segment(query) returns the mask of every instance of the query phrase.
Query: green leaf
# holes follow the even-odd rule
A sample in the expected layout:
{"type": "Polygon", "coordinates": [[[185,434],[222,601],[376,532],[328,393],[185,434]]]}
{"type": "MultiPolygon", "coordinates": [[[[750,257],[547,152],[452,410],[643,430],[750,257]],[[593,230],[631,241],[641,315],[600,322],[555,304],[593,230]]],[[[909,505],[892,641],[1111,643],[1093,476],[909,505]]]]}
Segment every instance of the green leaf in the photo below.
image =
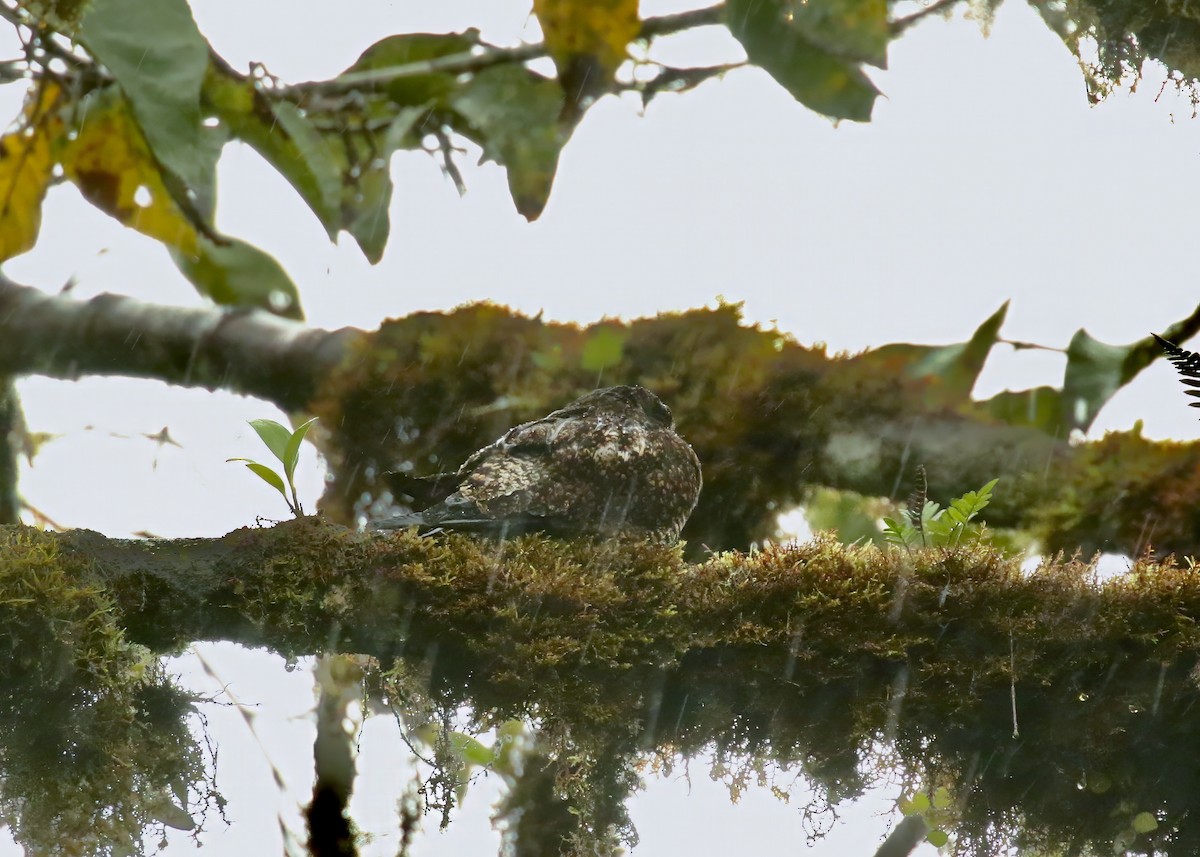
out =
{"type": "Polygon", "coordinates": [[[381,260],[390,229],[388,210],[392,193],[390,158],[397,149],[418,147],[421,141],[413,130],[429,115],[432,105],[396,108],[388,104],[371,116],[371,129],[347,133],[345,117],[308,110],[256,90],[254,81],[237,79],[214,67],[205,81],[204,102],[233,136],[248,143],[287,179],[318,218],[332,240],[342,229],[349,232],[372,265],[381,260]]]}
{"type": "Polygon", "coordinates": [[[506,168],[510,190],[518,211],[529,220],[535,220],[545,207],[556,172],[559,155],[571,131],[559,121],[562,104],[562,92],[557,83],[518,66],[505,65],[484,69],[449,98],[449,104],[462,120],[455,125],[456,129],[482,146],[485,159],[492,159],[506,168]]]}
{"type": "MultiPolygon", "coordinates": [[[[355,75],[403,66],[457,54],[468,54],[481,45],[478,30],[471,29],[459,34],[438,34],[416,33],[388,36],[367,48],[354,64],[337,78],[344,82],[352,82],[355,75]]],[[[378,83],[364,82],[356,88],[366,92],[384,92],[393,103],[400,105],[422,105],[432,100],[442,100],[457,87],[456,73],[432,72],[427,74],[412,74],[378,83]]]]}
{"type": "Polygon", "coordinates": [[[1007,300],[996,312],[981,324],[967,342],[931,348],[910,366],[906,374],[914,378],[934,378],[938,380],[940,388],[947,400],[962,401],[968,398],[989,355],[999,336],[1009,305],[1007,300]]]}
{"type": "Polygon", "coordinates": [[[181,271],[198,290],[219,304],[243,307],[258,307],[284,317],[299,319],[303,317],[296,286],[274,257],[242,240],[230,238],[219,244],[203,236],[197,236],[197,253],[193,255],[172,249],[172,258],[181,271]]]}
{"type": "Polygon", "coordinates": [[[629,333],[608,327],[601,327],[587,339],[582,351],[581,360],[582,368],[587,371],[598,372],[615,366],[621,361],[625,342],[628,338],[629,333]]]}
{"type": "Polygon", "coordinates": [[[253,428],[268,448],[280,462],[286,464],[288,447],[292,437],[292,432],[286,427],[275,421],[267,419],[253,419],[248,424],[253,428]]]}
{"type": "Polygon", "coordinates": [[[282,459],[285,469],[285,475],[289,484],[291,484],[298,459],[300,446],[312,425],[318,418],[314,417],[297,427],[290,435],[287,441],[282,459]]]}
{"type": "Polygon", "coordinates": [[[945,809],[951,806],[953,802],[953,798],[949,790],[944,785],[936,789],[932,798],[932,806],[936,809],[945,809]]]}
{"type": "Polygon", "coordinates": [[[335,238],[340,224],[341,178],[337,153],[300,110],[289,102],[280,100],[271,103],[272,131],[267,137],[273,145],[263,146],[276,156],[269,159],[273,165],[296,189],[325,227],[331,239],[335,238]]]}
{"type": "Polygon", "coordinates": [[[889,517],[884,517],[885,526],[884,533],[885,542],[901,547],[907,547],[916,544],[920,538],[920,534],[911,524],[898,521],[889,517]]]}
{"type": "Polygon", "coordinates": [[[211,218],[214,206],[215,163],[219,152],[201,123],[200,93],[208,63],[209,47],[195,23],[186,0],[93,0],[81,22],[78,39],[112,73],[130,102],[138,122],[158,162],[185,186],[171,191],[178,203],[193,205],[205,219],[211,218]]]}
{"type": "Polygon", "coordinates": [[[244,462],[247,468],[253,472],[278,491],[291,509],[291,504],[288,498],[286,488],[282,479],[275,471],[265,465],[248,459],[240,458],[230,458],[229,462],[239,461],[244,462]]]}
{"type": "Polygon", "coordinates": [[[68,139],[57,154],[65,176],[76,185],[87,200],[125,225],[183,253],[197,253],[197,212],[180,204],[140,128],[127,99],[118,86],[112,85],[91,91],[81,101],[68,139]]]}
{"type": "Polygon", "coordinates": [[[529,358],[537,368],[545,372],[550,373],[557,371],[563,366],[564,362],[561,345],[556,344],[531,353],[529,358]]]}
{"type": "Polygon", "coordinates": [[[491,764],[496,755],[494,749],[484,745],[473,737],[460,732],[452,731],[448,736],[455,753],[465,762],[476,765],[483,766],[491,764]]]}
{"type": "Polygon", "coordinates": [[[1112,346],[1095,339],[1082,329],[1074,335],[1067,349],[1068,360],[1062,393],[1061,418],[1064,425],[1087,431],[1101,408],[1119,389],[1127,384],[1143,369],[1162,354],[1162,349],[1153,338],[1148,336],[1125,346],[1112,346]]]}
{"type": "MultiPolygon", "coordinates": [[[[799,101],[815,111],[836,119],[869,121],[878,90],[859,68],[856,59],[838,55],[853,38],[832,35],[844,31],[847,35],[856,29],[849,19],[832,18],[819,23],[817,17],[803,9],[804,4],[777,0],[729,0],[726,4],[726,22],[731,32],[743,45],[751,62],[763,68],[799,101]]],[[[848,1],[838,4],[844,7],[869,4],[856,4],[848,1]]],[[[874,28],[874,24],[862,28],[864,33],[874,28]]]]}
{"type": "Polygon", "coordinates": [[[822,0],[822,2],[789,2],[784,4],[791,17],[791,24],[815,44],[835,55],[868,63],[880,68],[886,68],[888,45],[892,34],[888,16],[887,0],[822,0]]]}
{"type": "Polygon", "coordinates": [[[885,345],[867,352],[857,358],[881,372],[927,381],[925,393],[931,402],[957,406],[979,407],[970,402],[970,394],[992,348],[998,340],[1008,307],[1007,301],[977,328],[968,341],[944,346],[932,346],[903,343],[885,345]]]}
{"type": "Polygon", "coordinates": [[[1151,812],[1141,812],[1134,817],[1131,824],[1132,829],[1139,834],[1143,834],[1148,833],[1156,829],[1159,825],[1157,818],[1151,812]]]}
{"type": "Polygon", "coordinates": [[[911,797],[910,801],[910,805],[912,809],[912,814],[923,814],[927,812],[931,806],[931,802],[928,795],[922,792],[918,792],[911,797]]]}
{"type": "Polygon", "coordinates": [[[388,212],[393,189],[390,172],[390,156],[398,149],[411,147],[419,142],[411,135],[429,115],[429,108],[422,106],[402,108],[382,135],[378,135],[371,143],[371,150],[361,146],[351,152],[347,149],[342,202],[343,227],[351,234],[370,263],[375,264],[381,259],[390,231],[390,224],[388,212]],[[356,167],[360,171],[356,179],[353,174],[356,167]]]}
{"type": "MultiPolygon", "coordinates": [[[[1006,391],[976,406],[1008,425],[1035,427],[1051,435],[1062,436],[1071,428],[1088,429],[1103,406],[1119,389],[1126,385],[1151,363],[1162,356],[1162,351],[1155,340],[1148,336],[1127,345],[1115,346],[1100,342],[1081,329],[1076,333],[1067,349],[1068,361],[1062,390],[1046,386],[1024,391],[1006,391]]],[[[1173,341],[1179,341],[1200,331],[1200,306],[1189,316],[1167,327],[1163,336],[1173,341]]]]}
{"type": "Polygon", "coordinates": [[[843,543],[850,544],[863,540],[876,541],[880,539],[878,499],[868,498],[854,492],[818,487],[809,490],[804,503],[804,516],[812,530],[832,530],[843,543]]]}
{"type": "Polygon", "coordinates": [[[939,829],[928,831],[926,838],[928,842],[936,847],[940,848],[947,844],[949,838],[947,833],[939,829]]]}
{"type": "Polygon", "coordinates": [[[986,413],[998,421],[1008,425],[1035,428],[1051,435],[1063,434],[1060,430],[1060,416],[1062,412],[1062,394],[1060,390],[1049,386],[1019,391],[1003,391],[987,401],[974,403],[973,408],[986,413]]]}

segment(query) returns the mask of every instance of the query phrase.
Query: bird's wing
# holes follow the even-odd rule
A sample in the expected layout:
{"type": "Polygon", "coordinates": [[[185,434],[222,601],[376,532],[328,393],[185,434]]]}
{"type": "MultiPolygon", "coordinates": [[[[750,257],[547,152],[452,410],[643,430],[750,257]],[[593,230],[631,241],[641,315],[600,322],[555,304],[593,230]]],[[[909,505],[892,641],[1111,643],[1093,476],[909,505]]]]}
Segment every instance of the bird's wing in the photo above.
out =
{"type": "Polygon", "coordinates": [[[560,410],[544,418],[516,426],[494,443],[478,451],[462,467],[457,491],[430,512],[442,523],[465,529],[485,526],[476,519],[489,520],[493,527],[506,526],[510,535],[533,530],[554,533],[566,533],[579,526],[571,512],[574,504],[573,490],[563,477],[573,469],[574,458],[587,448],[579,439],[596,420],[588,415],[565,415],[560,410]]]}
{"type": "Polygon", "coordinates": [[[426,508],[443,500],[456,490],[460,478],[457,473],[442,473],[425,476],[417,476],[397,471],[390,471],[383,474],[384,481],[395,498],[410,497],[414,508],[426,508]]]}

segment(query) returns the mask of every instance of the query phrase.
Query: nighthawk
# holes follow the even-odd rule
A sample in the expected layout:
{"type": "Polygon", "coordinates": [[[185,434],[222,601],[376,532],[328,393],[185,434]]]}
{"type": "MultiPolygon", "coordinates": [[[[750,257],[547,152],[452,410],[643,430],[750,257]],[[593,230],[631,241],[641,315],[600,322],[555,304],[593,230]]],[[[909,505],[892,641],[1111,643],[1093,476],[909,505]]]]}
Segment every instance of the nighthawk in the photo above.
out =
{"type": "MultiPolygon", "coordinates": [[[[534,530],[557,536],[593,535],[604,536],[628,535],[666,543],[674,542],[697,502],[702,482],[700,464],[691,446],[675,432],[672,412],[655,394],[639,386],[615,386],[594,391],[539,419],[516,426],[496,441],[472,454],[455,474],[439,478],[444,498],[418,513],[401,515],[371,523],[372,528],[385,529],[413,526],[462,530],[505,538],[534,530]]],[[[412,477],[400,477],[401,493],[417,496],[423,492],[412,477]]],[[[437,479],[425,482],[437,492],[437,479]]]]}

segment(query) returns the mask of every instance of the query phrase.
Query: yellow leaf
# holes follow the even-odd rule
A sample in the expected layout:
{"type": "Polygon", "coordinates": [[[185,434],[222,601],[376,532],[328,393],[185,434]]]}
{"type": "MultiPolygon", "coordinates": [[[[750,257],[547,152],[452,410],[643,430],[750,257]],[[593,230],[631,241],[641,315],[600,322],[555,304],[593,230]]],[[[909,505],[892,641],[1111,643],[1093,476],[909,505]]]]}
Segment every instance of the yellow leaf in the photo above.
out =
{"type": "Polygon", "coordinates": [[[541,25],[549,51],[558,68],[559,76],[565,85],[574,77],[575,83],[585,94],[604,90],[625,58],[628,44],[638,36],[641,26],[638,0],[534,0],[534,11],[541,25]]]}
{"type": "Polygon", "coordinates": [[[61,156],[64,172],[90,202],[128,226],[182,252],[195,255],[197,248],[197,235],[194,228],[172,199],[141,131],[122,96],[114,89],[94,95],[94,102],[80,111],[81,119],[76,137],[65,146],[61,156]]]}
{"type": "Polygon", "coordinates": [[[60,92],[52,82],[34,88],[27,102],[21,129],[0,138],[0,262],[29,250],[36,242],[40,226],[42,202],[51,179],[53,166],[52,143],[62,134],[63,126],[54,109],[60,92]]]}

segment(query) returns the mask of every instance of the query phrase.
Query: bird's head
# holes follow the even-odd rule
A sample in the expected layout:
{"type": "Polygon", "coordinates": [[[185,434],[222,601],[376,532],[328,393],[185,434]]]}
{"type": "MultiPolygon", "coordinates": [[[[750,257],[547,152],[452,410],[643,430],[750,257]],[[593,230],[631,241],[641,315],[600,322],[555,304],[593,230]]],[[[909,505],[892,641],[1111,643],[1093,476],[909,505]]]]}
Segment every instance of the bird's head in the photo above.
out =
{"type": "Polygon", "coordinates": [[[673,415],[669,407],[652,392],[638,385],[620,385],[596,390],[579,400],[577,404],[587,403],[589,406],[627,415],[652,427],[673,428],[673,415]]]}

